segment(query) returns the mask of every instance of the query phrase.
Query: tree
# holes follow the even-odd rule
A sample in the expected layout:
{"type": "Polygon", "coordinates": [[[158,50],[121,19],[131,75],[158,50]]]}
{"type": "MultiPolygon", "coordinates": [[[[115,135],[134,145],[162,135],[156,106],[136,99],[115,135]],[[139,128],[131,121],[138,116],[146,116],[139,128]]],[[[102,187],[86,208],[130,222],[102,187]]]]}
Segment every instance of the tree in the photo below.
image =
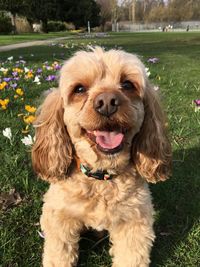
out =
{"type": "Polygon", "coordinates": [[[100,21],[100,8],[98,4],[93,0],[58,0],[58,7],[56,13],[56,15],[60,20],[73,22],[76,28],[83,27],[87,25],[88,21],[90,21],[91,27],[94,27],[99,25],[100,21]]]}
{"type": "Polygon", "coordinates": [[[4,10],[10,12],[12,15],[12,19],[13,29],[16,34],[16,16],[17,14],[22,15],[24,15],[26,12],[28,8],[27,0],[0,0],[0,10],[4,10]]]}
{"type": "Polygon", "coordinates": [[[30,22],[37,21],[42,21],[44,31],[47,31],[47,23],[48,19],[54,19],[55,15],[56,5],[57,0],[30,0],[32,1],[26,0],[0,0],[0,9],[3,10],[11,12],[11,13],[13,17],[13,23],[16,31],[16,15],[21,15],[27,17],[27,18],[30,22]]]}
{"type": "Polygon", "coordinates": [[[29,7],[27,10],[26,17],[31,21],[35,21],[42,22],[42,27],[44,32],[48,32],[47,28],[47,24],[48,20],[52,20],[56,19],[56,15],[55,17],[57,6],[57,0],[30,0],[32,1],[27,0],[29,3],[29,7]]]}
{"type": "Polygon", "coordinates": [[[43,0],[0,0],[0,10],[10,11],[15,18],[16,14],[26,16],[30,22],[37,21],[41,21],[43,26],[43,31],[47,32],[47,24],[48,20],[59,20],[73,22],[76,28],[86,26],[88,21],[90,21],[92,27],[99,25],[100,15],[99,17],[100,8],[94,0],[43,0]]]}
{"type": "Polygon", "coordinates": [[[100,8],[100,23],[104,32],[105,28],[105,26],[106,22],[111,20],[111,13],[112,15],[111,8],[111,1],[109,0],[96,0],[97,4],[99,4],[100,8]]]}

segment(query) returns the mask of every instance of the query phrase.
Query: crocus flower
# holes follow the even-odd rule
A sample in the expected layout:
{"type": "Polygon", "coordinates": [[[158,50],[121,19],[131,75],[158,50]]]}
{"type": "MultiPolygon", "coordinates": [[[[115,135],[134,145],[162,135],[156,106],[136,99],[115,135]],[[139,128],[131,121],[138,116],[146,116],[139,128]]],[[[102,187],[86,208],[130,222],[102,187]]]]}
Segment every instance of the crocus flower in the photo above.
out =
{"type": "Polygon", "coordinates": [[[1,67],[0,70],[2,72],[7,72],[8,70],[8,69],[1,67]]]}
{"type": "Polygon", "coordinates": [[[16,91],[17,94],[21,96],[25,94],[24,93],[22,89],[21,88],[17,88],[16,91]]]}
{"type": "Polygon", "coordinates": [[[29,70],[26,66],[24,69],[25,73],[29,72],[29,70]]]}
{"type": "Polygon", "coordinates": [[[56,77],[55,75],[48,75],[48,78],[47,76],[46,81],[53,81],[57,78],[56,77]]]}
{"type": "Polygon", "coordinates": [[[47,65],[46,67],[45,65],[46,69],[47,70],[52,70],[54,68],[52,67],[47,65]]]}
{"type": "Polygon", "coordinates": [[[2,79],[6,82],[9,82],[13,79],[9,77],[7,77],[2,79]]]}
{"type": "Polygon", "coordinates": [[[197,107],[200,107],[200,99],[196,99],[198,100],[194,100],[194,104],[195,103],[197,107]]]}
{"type": "Polygon", "coordinates": [[[10,140],[11,142],[12,136],[11,128],[6,128],[1,132],[3,132],[3,136],[4,136],[10,140]]]}
{"type": "Polygon", "coordinates": [[[159,59],[156,57],[152,57],[154,58],[149,58],[147,61],[147,62],[152,63],[154,64],[159,62],[159,59]]]}
{"type": "Polygon", "coordinates": [[[19,63],[21,64],[25,64],[27,62],[24,60],[20,60],[19,63]]]}
{"type": "Polygon", "coordinates": [[[17,87],[17,83],[12,83],[14,84],[10,84],[11,87],[15,89],[17,87]]]}
{"type": "Polygon", "coordinates": [[[31,70],[26,74],[25,78],[28,79],[34,78],[32,77],[34,76],[31,70]]]}
{"type": "Polygon", "coordinates": [[[13,60],[13,56],[9,57],[8,56],[7,60],[12,61],[13,60]]]}
{"type": "Polygon", "coordinates": [[[145,68],[146,74],[148,77],[149,77],[151,73],[150,74],[149,68],[145,68]]]}
{"type": "Polygon", "coordinates": [[[61,69],[61,65],[57,64],[56,64],[54,68],[56,69],[54,70],[60,70],[61,69]]]}
{"type": "Polygon", "coordinates": [[[33,113],[37,110],[36,109],[34,106],[26,105],[25,105],[25,110],[31,113],[33,113]]]}
{"type": "Polygon", "coordinates": [[[4,82],[0,83],[0,90],[2,90],[8,85],[6,81],[2,81],[4,82]]]}
{"type": "Polygon", "coordinates": [[[155,86],[152,88],[156,91],[158,91],[160,89],[159,86],[155,86]]]}
{"type": "Polygon", "coordinates": [[[18,72],[17,71],[13,71],[12,74],[14,77],[18,76],[18,72]]]}
{"type": "Polygon", "coordinates": [[[37,71],[38,74],[42,73],[42,69],[40,68],[38,68],[37,71]]]}
{"type": "Polygon", "coordinates": [[[27,116],[24,116],[23,119],[26,124],[32,124],[35,120],[36,119],[35,116],[31,115],[27,116]]]}
{"type": "Polygon", "coordinates": [[[35,78],[33,82],[39,85],[41,84],[39,77],[40,76],[35,76],[35,78]]]}
{"type": "Polygon", "coordinates": [[[27,146],[31,146],[33,143],[33,139],[31,135],[27,135],[29,136],[25,136],[25,137],[21,139],[22,143],[27,146]]]}
{"type": "Polygon", "coordinates": [[[6,99],[0,99],[0,104],[2,109],[5,110],[6,110],[8,105],[10,101],[8,98],[4,98],[6,99]]]}

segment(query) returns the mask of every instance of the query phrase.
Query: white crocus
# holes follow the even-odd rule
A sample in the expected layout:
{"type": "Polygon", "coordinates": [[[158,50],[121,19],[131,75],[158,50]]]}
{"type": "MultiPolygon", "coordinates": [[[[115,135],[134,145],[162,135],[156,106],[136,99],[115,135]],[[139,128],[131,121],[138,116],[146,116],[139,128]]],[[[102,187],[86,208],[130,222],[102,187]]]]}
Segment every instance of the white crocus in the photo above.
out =
{"type": "Polygon", "coordinates": [[[160,89],[159,86],[155,86],[153,87],[155,91],[158,91],[160,89]]]}
{"type": "Polygon", "coordinates": [[[8,69],[1,67],[0,70],[2,72],[7,72],[8,70],[8,69]]]}
{"type": "Polygon", "coordinates": [[[40,76],[35,76],[35,78],[33,82],[39,85],[41,84],[39,77],[40,76]]]}
{"type": "Polygon", "coordinates": [[[149,68],[145,68],[146,74],[148,77],[149,77],[151,73],[150,74],[149,68]]]}
{"type": "Polygon", "coordinates": [[[26,66],[24,69],[25,73],[29,72],[29,70],[26,66]]]}
{"type": "Polygon", "coordinates": [[[7,60],[12,61],[13,60],[13,56],[11,56],[7,58],[7,60]]]}
{"type": "Polygon", "coordinates": [[[29,136],[25,136],[25,137],[21,139],[22,143],[27,146],[31,146],[33,143],[33,139],[31,135],[27,135],[29,136]]]}
{"type": "Polygon", "coordinates": [[[11,128],[5,128],[3,131],[3,136],[4,136],[10,140],[11,142],[12,136],[11,128]]]}

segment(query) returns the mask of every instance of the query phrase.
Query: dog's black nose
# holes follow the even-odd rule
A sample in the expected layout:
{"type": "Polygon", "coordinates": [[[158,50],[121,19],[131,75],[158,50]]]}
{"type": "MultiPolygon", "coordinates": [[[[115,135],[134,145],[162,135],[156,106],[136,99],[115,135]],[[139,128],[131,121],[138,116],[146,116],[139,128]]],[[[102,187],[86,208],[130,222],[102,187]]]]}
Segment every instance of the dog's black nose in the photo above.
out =
{"type": "Polygon", "coordinates": [[[97,96],[94,101],[94,109],[99,113],[104,116],[108,117],[115,113],[118,109],[118,105],[119,107],[121,103],[120,97],[116,94],[111,92],[106,92],[108,93],[102,93],[97,96]]]}

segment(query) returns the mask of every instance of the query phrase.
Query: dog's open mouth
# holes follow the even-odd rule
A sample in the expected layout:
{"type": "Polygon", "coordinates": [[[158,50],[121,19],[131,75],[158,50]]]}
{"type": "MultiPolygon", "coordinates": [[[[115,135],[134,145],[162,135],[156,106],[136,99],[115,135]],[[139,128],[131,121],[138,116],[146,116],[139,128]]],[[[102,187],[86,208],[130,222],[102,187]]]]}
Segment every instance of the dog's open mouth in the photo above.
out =
{"type": "Polygon", "coordinates": [[[97,144],[97,148],[101,151],[105,153],[113,154],[118,152],[122,149],[123,145],[124,135],[125,134],[120,131],[106,131],[97,130],[93,131],[86,131],[88,136],[91,140],[97,144]]]}

